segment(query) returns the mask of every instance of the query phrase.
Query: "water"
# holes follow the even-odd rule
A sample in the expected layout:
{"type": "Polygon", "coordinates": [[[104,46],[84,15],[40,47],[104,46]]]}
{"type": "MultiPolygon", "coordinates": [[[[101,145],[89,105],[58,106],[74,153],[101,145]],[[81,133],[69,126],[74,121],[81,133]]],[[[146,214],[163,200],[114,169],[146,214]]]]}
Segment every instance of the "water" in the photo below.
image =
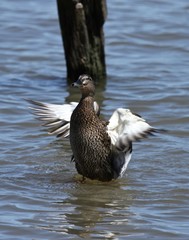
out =
{"type": "Polygon", "coordinates": [[[76,172],[74,166],[70,161],[71,153],[68,140],[63,141],[48,137],[27,109],[28,105],[22,98],[28,98],[55,103],[63,103],[68,100],[76,100],[80,97],[77,92],[70,89],[65,80],[66,70],[57,16],[56,5],[55,1],[24,1],[2,0],[0,8],[0,51],[1,55],[0,60],[1,83],[0,92],[0,127],[1,131],[0,140],[0,180],[1,184],[0,193],[0,239],[16,240],[39,239],[189,239],[189,207],[189,175],[188,148],[189,132],[188,115],[189,37],[189,25],[188,18],[189,4],[187,0],[175,1],[167,0],[135,1],[108,0],[108,18],[104,27],[106,40],[106,57],[108,76],[105,88],[97,88],[97,100],[101,103],[103,116],[108,119],[116,107],[127,107],[140,114],[156,127],[168,129],[169,133],[145,140],[134,145],[134,153],[126,174],[122,179],[108,183],[87,182],[83,185],[75,180],[76,172]]]}

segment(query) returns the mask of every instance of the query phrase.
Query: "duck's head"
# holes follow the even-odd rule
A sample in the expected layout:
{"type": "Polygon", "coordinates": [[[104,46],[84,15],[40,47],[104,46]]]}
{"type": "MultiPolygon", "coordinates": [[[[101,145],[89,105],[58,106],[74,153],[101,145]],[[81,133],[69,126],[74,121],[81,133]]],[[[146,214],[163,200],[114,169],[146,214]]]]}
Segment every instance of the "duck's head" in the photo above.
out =
{"type": "Polygon", "coordinates": [[[95,92],[95,87],[94,82],[90,76],[86,74],[81,74],[83,75],[80,75],[77,81],[73,83],[72,84],[73,87],[77,87],[81,89],[80,90],[82,94],[83,97],[90,96],[94,96],[95,92]]]}

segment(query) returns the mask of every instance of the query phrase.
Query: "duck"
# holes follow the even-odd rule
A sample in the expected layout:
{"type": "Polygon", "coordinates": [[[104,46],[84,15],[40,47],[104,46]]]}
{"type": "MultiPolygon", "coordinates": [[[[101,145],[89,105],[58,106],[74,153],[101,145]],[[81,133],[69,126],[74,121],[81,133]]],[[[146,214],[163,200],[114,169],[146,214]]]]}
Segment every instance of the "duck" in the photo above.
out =
{"type": "Polygon", "coordinates": [[[120,108],[116,109],[108,121],[106,121],[100,117],[100,108],[94,98],[95,96],[95,84],[91,76],[84,74],[79,76],[77,81],[71,85],[80,89],[81,97],[79,102],[72,102],[60,105],[41,102],[28,99],[32,113],[37,116],[37,118],[43,122],[43,126],[48,130],[49,135],[55,135],[60,138],[65,138],[69,137],[70,141],[70,145],[73,153],[72,160],[75,164],[76,170],[83,177],[83,181],[86,178],[107,182],[123,176],[131,159],[132,153],[132,146],[133,142],[138,141],[149,136],[164,131],[150,126],[139,114],[132,113],[130,109],[120,108]]]}

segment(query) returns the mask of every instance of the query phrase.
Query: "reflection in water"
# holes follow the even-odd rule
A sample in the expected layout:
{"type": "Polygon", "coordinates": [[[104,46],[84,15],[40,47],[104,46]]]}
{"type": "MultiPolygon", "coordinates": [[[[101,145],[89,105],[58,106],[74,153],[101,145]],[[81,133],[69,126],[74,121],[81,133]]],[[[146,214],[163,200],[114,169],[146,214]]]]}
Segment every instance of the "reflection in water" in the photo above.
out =
{"type": "Polygon", "coordinates": [[[63,211],[64,213],[60,213],[59,216],[60,225],[62,225],[62,229],[64,232],[66,227],[66,233],[71,234],[78,235],[82,237],[88,238],[92,236],[110,238],[114,237],[116,227],[114,226],[119,225],[119,231],[125,231],[125,225],[127,222],[130,214],[129,209],[132,204],[133,193],[130,193],[121,188],[123,184],[125,186],[126,182],[122,182],[116,181],[112,183],[105,184],[89,181],[91,183],[86,183],[77,185],[78,188],[73,191],[70,191],[69,199],[67,199],[62,202],[58,202],[60,212],[63,211]],[[112,225],[112,231],[106,226],[109,226],[112,225]]]}

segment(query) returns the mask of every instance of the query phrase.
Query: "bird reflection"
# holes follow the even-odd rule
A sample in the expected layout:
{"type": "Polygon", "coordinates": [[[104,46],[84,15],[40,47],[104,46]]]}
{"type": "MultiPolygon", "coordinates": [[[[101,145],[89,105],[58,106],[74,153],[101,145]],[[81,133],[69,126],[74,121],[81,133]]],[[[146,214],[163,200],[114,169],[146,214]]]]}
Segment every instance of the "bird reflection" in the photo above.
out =
{"type": "Polygon", "coordinates": [[[62,230],[68,234],[76,235],[87,239],[93,236],[104,237],[108,239],[114,239],[114,234],[113,230],[115,226],[125,230],[125,225],[129,217],[130,213],[129,209],[132,204],[133,200],[133,193],[126,189],[124,189],[126,185],[126,178],[125,180],[112,182],[109,184],[102,183],[90,184],[86,183],[82,184],[77,184],[75,189],[72,189],[69,198],[66,199],[57,203],[60,211],[59,219],[62,230]]]}

